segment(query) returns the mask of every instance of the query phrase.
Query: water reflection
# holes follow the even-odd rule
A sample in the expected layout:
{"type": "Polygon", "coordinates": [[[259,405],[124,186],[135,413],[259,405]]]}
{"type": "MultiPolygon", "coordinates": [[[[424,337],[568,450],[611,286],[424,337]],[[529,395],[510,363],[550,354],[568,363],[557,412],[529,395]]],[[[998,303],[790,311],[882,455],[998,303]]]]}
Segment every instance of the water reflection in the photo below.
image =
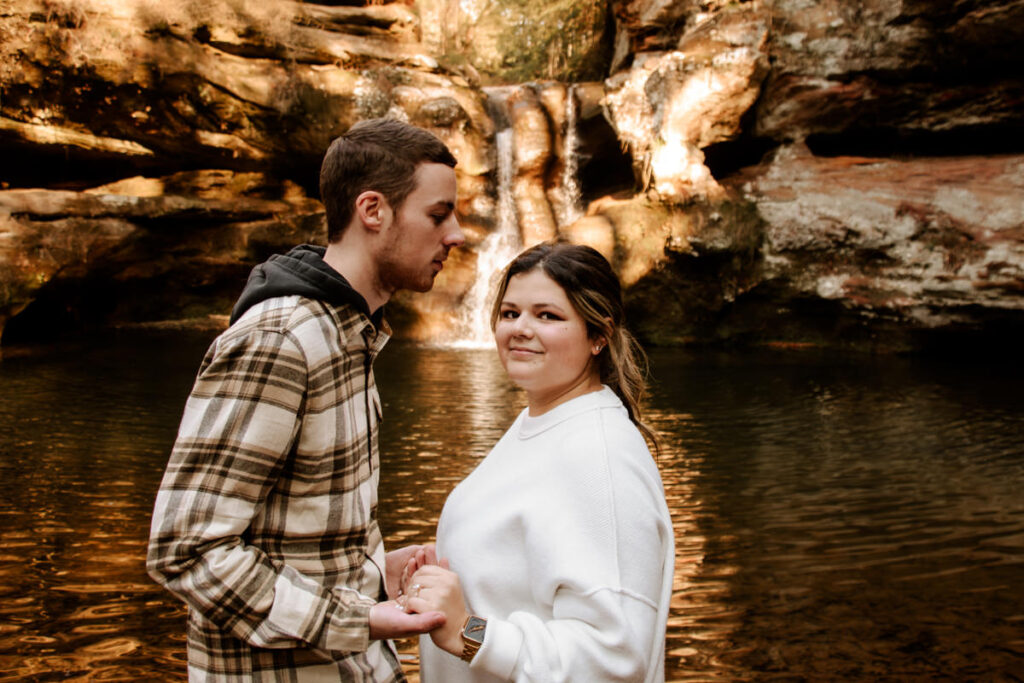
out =
{"type": "Polygon", "coordinates": [[[0,587],[0,680],[50,680],[78,678],[93,680],[184,680],[184,607],[149,580],[144,568],[145,546],[153,497],[191,380],[207,340],[171,340],[144,338],[49,349],[37,354],[7,356],[0,367],[0,587]]]}
{"type": "MultiPolygon", "coordinates": [[[[1024,410],[1020,370],[894,359],[841,360],[789,355],[738,355],[658,350],[652,354],[655,385],[648,411],[666,446],[660,461],[677,537],[677,563],[668,642],[670,680],[834,680],[1011,679],[1024,669],[1024,592],[1020,580],[1024,551],[1024,449],[1021,444],[1024,410]]],[[[0,370],[0,680],[184,680],[184,607],[145,576],[144,555],[151,506],[187,391],[208,339],[132,336],[27,356],[7,355],[0,370]]],[[[484,456],[524,404],[523,397],[506,379],[493,351],[430,349],[392,343],[376,369],[385,410],[380,517],[389,545],[432,540],[437,515],[449,491],[484,456]]],[[[416,646],[409,640],[400,649],[411,656],[416,646]]]]}
{"type": "Polygon", "coordinates": [[[858,364],[777,356],[739,360],[735,357],[656,352],[653,358],[659,383],[652,400],[654,418],[669,440],[672,461],[662,467],[675,518],[680,550],[669,650],[676,679],[748,679],[774,674],[809,679],[997,678],[1010,676],[1024,664],[1024,600],[1015,580],[1024,557],[1024,504],[1019,494],[1024,477],[1024,454],[1020,441],[1024,404],[1010,377],[978,377],[986,369],[927,365],[899,359],[859,359],[858,364]]]}

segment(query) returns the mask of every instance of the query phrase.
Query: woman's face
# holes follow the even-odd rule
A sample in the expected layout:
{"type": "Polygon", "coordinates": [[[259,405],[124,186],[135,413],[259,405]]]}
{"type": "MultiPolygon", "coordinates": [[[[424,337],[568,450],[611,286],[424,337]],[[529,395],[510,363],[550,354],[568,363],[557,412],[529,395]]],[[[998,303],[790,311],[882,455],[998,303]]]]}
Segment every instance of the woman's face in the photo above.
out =
{"type": "Polygon", "coordinates": [[[531,415],[539,415],[572,398],[601,388],[595,356],[595,341],[588,338],[585,321],[572,305],[563,289],[542,270],[538,268],[512,276],[500,304],[500,313],[495,326],[495,339],[500,359],[511,380],[526,391],[531,415]]]}

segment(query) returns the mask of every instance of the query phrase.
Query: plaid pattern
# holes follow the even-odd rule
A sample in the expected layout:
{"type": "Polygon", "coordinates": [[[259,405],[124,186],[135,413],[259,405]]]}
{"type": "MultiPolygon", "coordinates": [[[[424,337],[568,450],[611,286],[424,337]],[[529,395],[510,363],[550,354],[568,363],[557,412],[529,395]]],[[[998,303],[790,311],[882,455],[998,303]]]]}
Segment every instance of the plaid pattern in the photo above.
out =
{"type": "Polygon", "coordinates": [[[376,436],[381,406],[371,370],[372,361],[388,339],[388,330],[378,332],[367,317],[348,305],[337,308],[301,296],[286,296],[258,303],[210,346],[185,408],[177,439],[155,503],[148,557],[150,575],[189,604],[188,653],[190,679],[210,681],[404,681],[392,645],[369,640],[368,610],[383,594],[384,547],[376,516],[379,455],[376,436]]]}

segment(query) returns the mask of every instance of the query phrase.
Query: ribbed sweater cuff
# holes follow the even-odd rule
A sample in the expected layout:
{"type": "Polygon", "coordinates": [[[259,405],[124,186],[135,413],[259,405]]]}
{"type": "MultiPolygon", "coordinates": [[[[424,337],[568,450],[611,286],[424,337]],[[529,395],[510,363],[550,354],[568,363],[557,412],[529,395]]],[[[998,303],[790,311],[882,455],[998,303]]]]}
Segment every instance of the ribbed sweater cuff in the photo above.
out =
{"type": "Polygon", "coordinates": [[[488,618],[486,632],[483,645],[470,664],[470,668],[476,670],[483,670],[494,675],[503,680],[511,680],[523,642],[523,635],[519,628],[506,621],[492,619],[488,618]]]}

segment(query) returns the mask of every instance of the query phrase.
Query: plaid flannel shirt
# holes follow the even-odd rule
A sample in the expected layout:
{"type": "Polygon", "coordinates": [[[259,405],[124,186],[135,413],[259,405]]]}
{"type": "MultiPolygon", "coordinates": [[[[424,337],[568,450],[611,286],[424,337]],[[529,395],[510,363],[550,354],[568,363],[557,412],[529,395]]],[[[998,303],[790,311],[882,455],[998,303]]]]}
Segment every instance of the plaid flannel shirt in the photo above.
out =
{"type": "Polygon", "coordinates": [[[190,679],[212,681],[404,681],[392,644],[369,640],[369,609],[384,593],[384,549],[376,515],[379,456],[376,435],[380,406],[371,363],[388,339],[388,330],[377,331],[367,317],[349,305],[336,307],[298,296],[285,296],[258,303],[210,346],[187,403],[177,438],[155,505],[148,556],[149,573],[189,605],[188,662],[190,679]]]}

